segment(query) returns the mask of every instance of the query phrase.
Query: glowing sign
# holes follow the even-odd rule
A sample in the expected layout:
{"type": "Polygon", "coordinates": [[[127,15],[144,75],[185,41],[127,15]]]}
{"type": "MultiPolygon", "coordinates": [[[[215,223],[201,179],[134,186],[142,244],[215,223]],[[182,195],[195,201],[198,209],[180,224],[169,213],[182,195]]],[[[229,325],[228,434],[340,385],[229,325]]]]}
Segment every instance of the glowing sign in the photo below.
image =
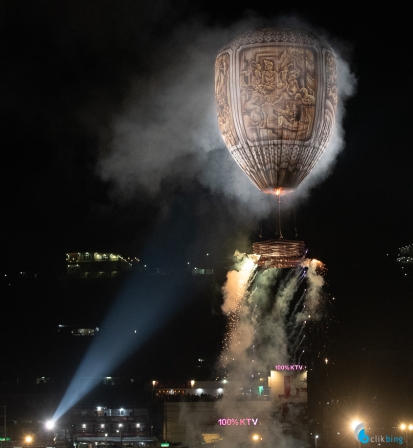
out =
{"type": "Polygon", "coordinates": [[[280,371],[280,370],[297,371],[304,371],[306,370],[306,366],[302,365],[276,365],[275,368],[275,370],[280,371]]]}
{"type": "Polygon", "coordinates": [[[236,425],[234,426],[240,425],[240,426],[244,425],[248,426],[249,425],[257,425],[258,421],[258,417],[257,419],[247,418],[240,419],[236,418],[229,418],[227,419],[219,419],[218,422],[220,426],[227,426],[236,425]]]}

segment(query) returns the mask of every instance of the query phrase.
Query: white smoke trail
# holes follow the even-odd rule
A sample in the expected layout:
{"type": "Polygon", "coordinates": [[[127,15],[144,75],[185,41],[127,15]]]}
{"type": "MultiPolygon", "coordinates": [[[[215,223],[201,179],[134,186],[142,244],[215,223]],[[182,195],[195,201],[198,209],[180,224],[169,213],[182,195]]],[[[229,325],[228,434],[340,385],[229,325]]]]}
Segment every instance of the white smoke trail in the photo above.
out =
{"type": "MultiPolygon", "coordinates": [[[[322,290],[324,285],[323,272],[323,264],[315,260],[307,260],[300,266],[286,274],[283,270],[271,269],[257,271],[246,262],[246,258],[241,259],[236,271],[231,271],[223,288],[225,300],[222,309],[231,310],[227,314],[230,320],[235,309],[237,318],[235,324],[230,321],[228,339],[224,344],[221,366],[225,368],[225,374],[231,382],[227,390],[233,397],[220,401],[217,410],[220,415],[238,415],[240,403],[234,400],[234,395],[239,397],[240,390],[245,391],[254,375],[261,371],[264,375],[276,364],[289,364],[304,356],[302,345],[306,346],[306,319],[314,321],[323,318],[322,290]],[[301,291],[305,283],[306,289],[301,291]],[[310,311],[313,315],[308,317],[310,311]]],[[[274,419],[273,424],[260,428],[260,434],[266,440],[277,440],[277,446],[288,448],[302,446],[304,435],[300,440],[284,434],[280,426],[281,409],[271,404],[270,408],[274,419]]],[[[253,414],[258,412],[258,408],[254,408],[254,399],[250,402],[242,402],[242,406],[253,414]]],[[[232,447],[238,447],[241,440],[234,440],[232,447]]],[[[292,413],[300,411],[292,409],[292,413]]]]}
{"type": "Polygon", "coordinates": [[[320,302],[322,299],[321,291],[324,284],[324,278],[322,274],[324,270],[324,265],[319,261],[314,259],[312,260],[305,260],[303,265],[308,268],[306,273],[308,286],[305,297],[303,312],[296,315],[296,321],[298,322],[310,318],[318,320],[322,317],[321,314],[322,307],[320,302]]]}
{"type": "Polygon", "coordinates": [[[252,260],[244,254],[236,251],[234,255],[239,260],[234,270],[227,272],[227,280],[223,288],[224,300],[222,307],[222,311],[226,314],[235,311],[238,303],[244,298],[249,286],[250,286],[252,279],[252,275],[256,268],[256,266],[252,260]]]}
{"type": "Polygon", "coordinates": [[[223,290],[224,302],[222,306],[222,310],[228,317],[228,327],[227,332],[224,338],[224,349],[221,355],[221,367],[225,370],[229,362],[240,361],[246,351],[252,345],[254,334],[253,329],[250,323],[244,318],[248,313],[248,308],[245,298],[249,293],[249,289],[257,267],[251,259],[236,250],[235,255],[238,261],[236,264],[235,269],[227,273],[227,280],[222,289],[223,290]]]}

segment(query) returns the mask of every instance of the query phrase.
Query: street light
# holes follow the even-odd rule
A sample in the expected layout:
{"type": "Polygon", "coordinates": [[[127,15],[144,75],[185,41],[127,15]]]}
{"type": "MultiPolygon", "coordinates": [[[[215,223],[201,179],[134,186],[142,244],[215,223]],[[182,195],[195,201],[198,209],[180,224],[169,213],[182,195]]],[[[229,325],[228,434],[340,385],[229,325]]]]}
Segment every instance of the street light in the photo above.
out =
{"type": "Polygon", "coordinates": [[[26,444],[31,444],[33,440],[33,437],[29,435],[25,437],[25,440],[26,444]]]}
{"type": "Polygon", "coordinates": [[[354,431],[356,428],[361,422],[358,420],[353,420],[351,423],[351,429],[354,431]]]}
{"type": "Polygon", "coordinates": [[[413,425],[411,424],[407,425],[403,423],[400,425],[400,429],[405,433],[405,437],[406,445],[407,446],[409,445],[408,440],[408,433],[407,429],[409,429],[409,431],[412,431],[413,429],[413,425]]]}
{"type": "Polygon", "coordinates": [[[317,435],[315,435],[315,448],[317,448],[317,440],[319,436],[317,435]]]}
{"type": "Polygon", "coordinates": [[[123,434],[122,432],[123,424],[119,424],[119,428],[120,428],[118,432],[120,432],[120,448],[122,448],[122,434],[123,434]]]}
{"type": "MultiPolygon", "coordinates": [[[[409,424],[408,428],[410,432],[411,431],[413,430],[413,424],[409,424]]],[[[408,434],[406,429],[406,437],[407,439],[408,438],[408,434]]],[[[408,440],[406,439],[406,444],[408,447],[408,440]]]]}
{"type": "MultiPolygon", "coordinates": [[[[361,447],[361,442],[359,438],[358,439],[359,434],[358,430],[364,429],[364,423],[357,419],[351,422],[351,428],[353,431],[358,441],[358,446],[361,447]]],[[[365,443],[364,441],[363,443],[365,443]]]]}
{"type": "Polygon", "coordinates": [[[158,382],[154,380],[153,382],[152,380],[152,387],[153,385],[152,390],[152,398],[151,402],[152,400],[152,404],[153,406],[154,396],[154,389],[157,383],[158,382]]]}

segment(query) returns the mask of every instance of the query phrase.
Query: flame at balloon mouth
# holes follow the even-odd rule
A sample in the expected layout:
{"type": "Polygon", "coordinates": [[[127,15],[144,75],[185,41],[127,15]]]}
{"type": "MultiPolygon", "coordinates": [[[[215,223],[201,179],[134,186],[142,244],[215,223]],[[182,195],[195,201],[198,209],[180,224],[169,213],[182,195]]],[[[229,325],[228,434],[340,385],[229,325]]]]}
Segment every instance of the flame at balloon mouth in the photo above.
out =
{"type": "Polygon", "coordinates": [[[278,196],[283,196],[291,193],[295,190],[291,188],[287,188],[277,187],[275,188],[269,188],[261,190],[264,193],[273,195],[278,196]]]}

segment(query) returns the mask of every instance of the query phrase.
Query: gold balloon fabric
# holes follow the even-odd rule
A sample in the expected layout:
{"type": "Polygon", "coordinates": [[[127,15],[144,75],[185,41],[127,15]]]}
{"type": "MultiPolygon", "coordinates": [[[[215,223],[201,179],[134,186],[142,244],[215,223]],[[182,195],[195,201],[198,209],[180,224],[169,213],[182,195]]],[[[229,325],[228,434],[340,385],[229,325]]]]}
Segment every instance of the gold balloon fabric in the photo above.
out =
{"type": "Polygon", "coordinates": [[[334,128],[337,103],[337,72],[335,54],[328,45],[309,32],[302,30],[275,28],[267,28],[245,33],[233,40],[218,52],[215,67],[215,94],[219,127],[224,141],[235,160],[256,186],[262,191],[282,193],[295,189],[311,171],[324,152],[334,128]]]}

